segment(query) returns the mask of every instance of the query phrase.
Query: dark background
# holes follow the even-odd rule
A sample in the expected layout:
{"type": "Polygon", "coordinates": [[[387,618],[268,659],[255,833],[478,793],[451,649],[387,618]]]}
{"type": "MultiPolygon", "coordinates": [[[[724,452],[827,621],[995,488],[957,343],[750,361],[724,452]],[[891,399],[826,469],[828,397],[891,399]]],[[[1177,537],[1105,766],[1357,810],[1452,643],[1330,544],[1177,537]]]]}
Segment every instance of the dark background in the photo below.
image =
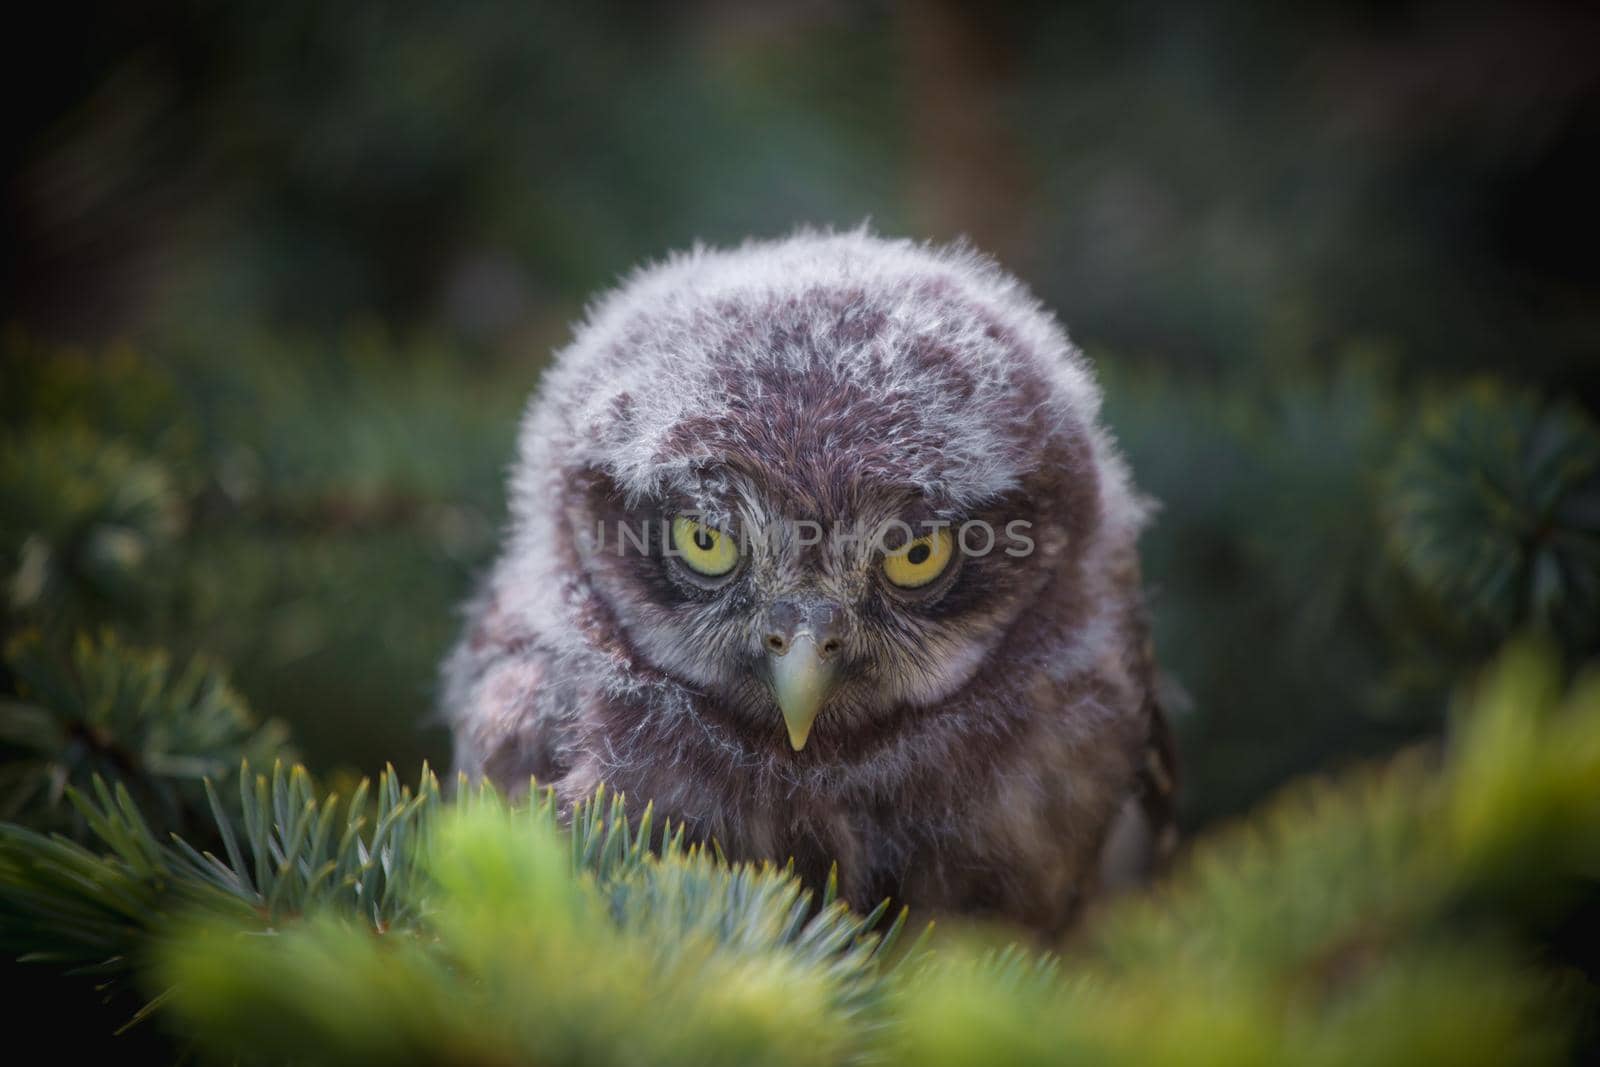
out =
{"type": "Polygon", "coordinates": [[[29,384],[30,444],[52,455],[114,443],[147,487],[152,519],[110,544],[103,600],[86,611],[145,641],[223,659],[258,711],[287,719],[312,766],[329,771],[448,761],[445,733],[429,722],[434,666],[457,626],[454,608],[493,549],[517,410],[586,298],[638,262],[687,245],[870,220],[882,233],[945,240],[965,233],[1029,282],[1103,368],[1110,419],[1162,513],[1144,544],[1159,646],[1185,751],[1190,824],[1238,811],[1291,774],[1380,752],[1437,729],[1447,706],[1442,664],[1474,643],[1419,632],[1382,527],[1386,473],[1431,398],[1480,378],[1542,398],[1600,404],[1600,283],[1594,201],[1600,178],[1600,19],[1584,5],[1137,3],[996,6],[958,3],[338,4],[289,1],[50,6],[10,31],[0,272],[6,354],[29,384]]]}

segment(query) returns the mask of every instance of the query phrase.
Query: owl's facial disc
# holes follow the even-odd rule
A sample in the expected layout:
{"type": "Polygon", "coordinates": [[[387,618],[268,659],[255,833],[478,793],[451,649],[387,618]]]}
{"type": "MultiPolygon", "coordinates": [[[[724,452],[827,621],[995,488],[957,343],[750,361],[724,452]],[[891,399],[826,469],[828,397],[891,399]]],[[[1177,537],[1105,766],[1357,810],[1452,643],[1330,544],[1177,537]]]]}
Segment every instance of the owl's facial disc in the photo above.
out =
{"type": "Polygon", "coordinates": [[[717,466],[698,481],[656,497],[632,501],[603,474],[596,475],[574,520],[589,550],[581,559],[634,654],[702,699],[694,707],[737,728],[765,753],[786,738],[796,757],[834,756],[851,748],[852,739],[886,737],[967,684],[1024,608],[1046,572],[998,549],[983,556],[968,554],[957,532],[973,520],[1005,532],[1018,514],[1052,552],[1028,500],[1004,498],[967,513],[911,496],[900,484],[878,488],[869,480],[849,481],[847,494],[830,468],[821,485],[796,489],[717,466]]]}

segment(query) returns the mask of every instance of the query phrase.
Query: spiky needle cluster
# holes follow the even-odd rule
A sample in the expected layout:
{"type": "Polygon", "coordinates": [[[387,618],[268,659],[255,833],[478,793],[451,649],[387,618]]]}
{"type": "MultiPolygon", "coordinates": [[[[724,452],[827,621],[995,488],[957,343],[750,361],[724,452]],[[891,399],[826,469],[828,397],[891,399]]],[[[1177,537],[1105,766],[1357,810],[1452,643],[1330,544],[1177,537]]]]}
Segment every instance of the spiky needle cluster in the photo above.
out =
{"type": "Polygon", "coordinates": [[[905,917],[853,913],[829,891],[814,900],[783,867],[732,864],[642,812],[630,820],[623,797],[596,795],[563,826],[548,791],[513,806],[486,789],[445,804],[432,774],[407,789],[392,772],[346,799],[320,793],[303,769],[241,774],[238,816],[211,790],[221,854],[156,837],[123,787],[70,794],[99,842],[95,849],[14,826],[0,827],[0,932],[8,949],[134,982],[210,1057],[245,1062],[851,1063],[1059,1062],[1077,1057],[1108,1063],[1194,1062],[1196,1049],[1213,1049],[1217,1062],[1559,1062],[1570,1052],[1588,1003],[1572,979],[1534,963],[1524,936],[1569,914],[1600,860],[1600,683],[1582,682],[1564,698],[1552,659],[1521,648],[1474,689],[1442,767],[1429,753],[1292,791],[1261,816],[1199,845],[1183,871],[1161,893],[1112,906],[1064,960],[967,934],[896,948],[905,917]]]}

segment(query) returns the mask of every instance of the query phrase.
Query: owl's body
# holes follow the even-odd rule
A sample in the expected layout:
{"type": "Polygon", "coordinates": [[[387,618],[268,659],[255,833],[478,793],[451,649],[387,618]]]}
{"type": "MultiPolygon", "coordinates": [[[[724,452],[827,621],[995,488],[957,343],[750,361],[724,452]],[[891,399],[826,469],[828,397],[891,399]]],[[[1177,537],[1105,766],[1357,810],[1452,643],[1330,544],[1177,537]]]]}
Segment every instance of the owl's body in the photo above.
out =
{"type": "Polygon", "coordinates": [[[1058,930],[1099,883],[1114,822],[1162,834],[1172,759],[1154,697],[1135,543],[1145,510],[1098,419],[1099,396],[1088,367],[1049,314],[994,264],[962,249],[938,251],[855,232],[696,252],[639,273],[597,306],[549,372],[523,426],[507,546],[470,610],[466,634],[446,666],[445,706],[454,723],[459,769],[517,790],[533,775],[571,801],[606,783],[740,858],[790,859],[814,883],[837,861],[842,893],[860,907],[890,896],[913,907],[997,915],[1058,930]]]}

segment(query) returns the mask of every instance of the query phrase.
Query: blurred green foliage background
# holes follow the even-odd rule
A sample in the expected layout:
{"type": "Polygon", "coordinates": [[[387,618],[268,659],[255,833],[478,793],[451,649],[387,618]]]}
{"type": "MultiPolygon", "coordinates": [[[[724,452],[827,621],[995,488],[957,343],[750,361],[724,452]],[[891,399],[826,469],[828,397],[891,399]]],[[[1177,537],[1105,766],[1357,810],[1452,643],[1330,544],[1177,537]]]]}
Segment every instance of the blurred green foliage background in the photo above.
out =
{"type": "Polygon", "coordinates": [[[587,297],[639,262],[687,245],[870,220],[882,232],[944,241],[965,233],[1028,281],[1102,367],[1110,417],[1143,488],[1164,505],[1144,545],[1157,637],[1186,764],[1185,818],[1194,826],[1241,810],[1293,774],[1386,750],[1438,728],[1455,673],[1527,625],[1552,630],[1575,660],[1596,650],[1600,308],[1593,191],[1600,186],[1600,19],[1580,5],[902,4],[327,4],[165,3],[43,10],[40,32],[10,35],[12,80],[3,195],[0,543],[7,629],[112,626],[147,644],[220,659],[257,713],[285,720],[314,769],[447,766],[448,739],[431,717],[435,665],[456,629],[455,607],[494,548],[517,412],[587,297]]]}

